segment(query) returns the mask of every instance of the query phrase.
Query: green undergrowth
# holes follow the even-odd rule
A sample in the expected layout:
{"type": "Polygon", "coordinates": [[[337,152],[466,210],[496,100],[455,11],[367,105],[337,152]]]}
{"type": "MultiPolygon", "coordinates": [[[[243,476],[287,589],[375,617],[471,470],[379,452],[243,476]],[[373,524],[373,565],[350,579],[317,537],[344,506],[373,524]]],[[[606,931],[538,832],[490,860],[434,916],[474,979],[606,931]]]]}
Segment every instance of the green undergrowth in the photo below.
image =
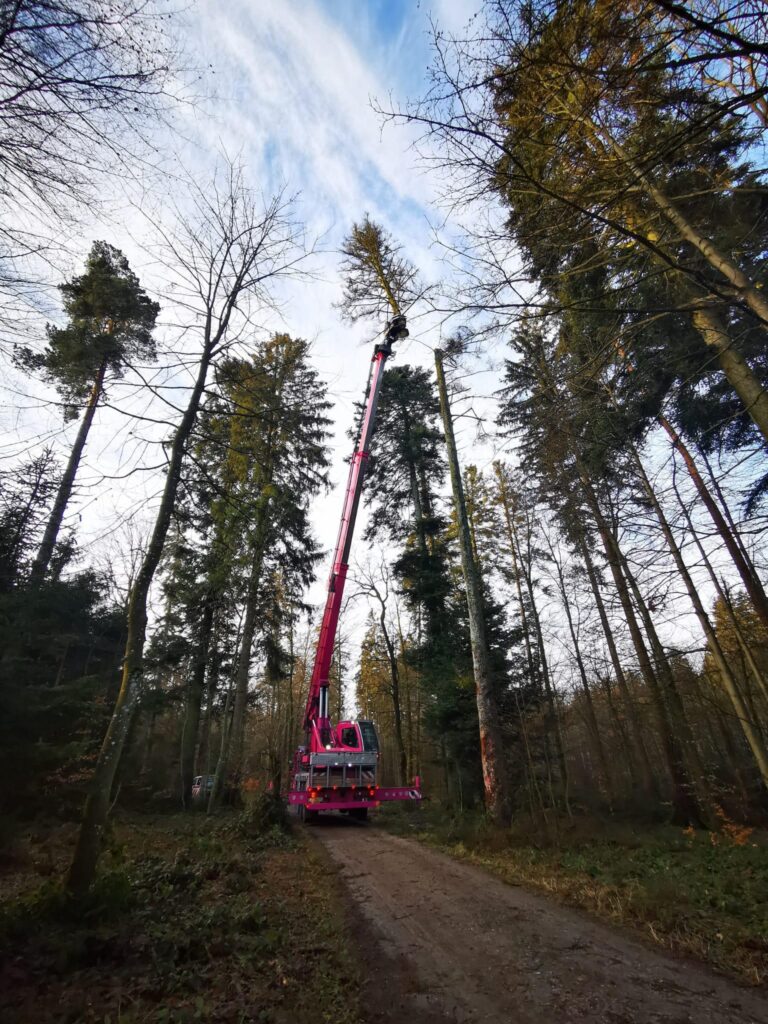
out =
{"type": "Polygon", "coordinates": [[[392,808],[379,815],[378,824],[398,834],[411,836],[461,859],[480,865],[509,882],[532,888],[612,922],[636,928],[654,942],[670,950],[690,954],[752,985],[768,983],[768,836],[724,822],[722,832],[714,833],[582,818],[535,823],[522,820],[506,831],[492,827],[479,814],[454,815],[435,806],[409,813],[392,808]]]}
{"type": "Polygon", "coordinates": [[[0,1024],[76,1024],[184,1024],[195,1021],[234,1024],[315,1020],[346,1024],[359,1024],[359,981],[342,917],[342,900],[317,848],[281,820],[281,812],[259,807],[211,820],[203,815],[131,816],[115,822],[99,879],[86,901],[75,905],[65,896],[59,880],[71,852],[74,831],[40,826],[16,835],[0,864],[0,1024]]]}

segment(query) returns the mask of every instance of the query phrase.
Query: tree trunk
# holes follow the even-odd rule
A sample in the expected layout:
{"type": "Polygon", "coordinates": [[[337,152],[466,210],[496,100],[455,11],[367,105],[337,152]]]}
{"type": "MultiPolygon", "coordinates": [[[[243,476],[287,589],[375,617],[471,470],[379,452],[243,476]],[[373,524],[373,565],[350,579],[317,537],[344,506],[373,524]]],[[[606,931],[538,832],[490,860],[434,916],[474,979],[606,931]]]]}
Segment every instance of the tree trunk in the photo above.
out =
{"type": "Polygon", "coordinates": [[[586,500],[596,524],[638,659],[641,674],[654,702],[660,736],[672,784],[673,823],[682,826],[692,825],[701,826],[703,822],[697,799],[691,784],[676,732],[672,727],[660,684],[652,665],[634,611],[627,581],[624,576],[624,561],[617,543],[606,522],[588,478],[582,467],[578,467],[586,500]]]}
{"type": "MultiPolygon", "coordinates": [[[[554,732],[563,801],[566,812],[570,815],[569,796],[569,777],[560,721],[553,687],[551,681],[542,628],[534,593],[533,584],[529,571],[523,567],[522,551],[519,545],[519,539],[509,492],[499,476],[500,494],[515,575],[518,580],[521,573],[525,580],[535,632],[543,683],[549,714],[549,725],[554,732]]],[[[532,652],[529,652],[529,666],[533,672],[532,652]]],[[[551,775],[550,771],[550,791],[551,789],[551,775]]],[[[522,594],[520,599],[522,607],[522,594]]]]}
{"type": "Polygon", "coordinates": [[[225,704],[222,715],[219,750],[213,784],[209,796],[206,813],[211,814],[216,808],[225,789],[226,767],[229,762],[231,735],[232,731],[230,709],[232,705],[233,685],[234,680],[230,679],[225,700],[225,704]]]}
{"type": "MultiPolygon", "coordinates": [[[[221,784],[232,774],[234,784],[239,784],[241,771],[248,695],[248,687],[253,645],[256,627],[256,612],[264,553],[263,520],[266,515],[266,509],[262,509],[262,520],[257,527],[251,572],[249,577],[245,612],[236,665],[234,684],[234,701],[231,730],[231,736],[226,757],[221,774],[221,784]]],[[[217,806],[220,793],[217,793],[212,806],[217,806]]]]}
{"type": "Polygon", "coordinates": [[[713,825],[716,820],[710,798],[705,771],[668,658],[656,630],[648,607],[626,558],[617,546],[623,572],[633,597],[651,647],[656,669],[656,677],[662,688],[660,692],[662,701],[667,706],[674,733],[683,761],[687,763],[686,776],[691,784],[691,795],[696,795],[696,804],[702,824],[713,825]]]}
{"type": "Polygon", "coordinates": [[[218,648],[218,641],[217,632],[215,629],[208,660],[208,673],[206,691],[205,711],[201,727],[196,761],[205,775],[211,775],[211,763],[210,740],[214,705],[218,684],[220,670],[221,654],[218,648]]]}
{"type": "Polygon", "coordinates": [[[760,581],[735,540],[718,506],[704,482],[688,449],[670,422],[661,415],[659,421],[671,440],[673,446],[681,455],[694,485],[734,563],[756,611],[764,625],[768,629],[768,599],[760,581]]]}
{"type": "Polygon", "coordinates": [[[740,532],[731,512],[729,505],[716,477],[712,466],[701,443],[696,443],[697,453],[706,467],[709,485],[712,489],[722,511],[730,531],[744,558],[755,575],[754,566],[740,532]]]}
{"type": "Polygon", "coordinates": [[[672,485],[694,542],[714,588],[717,594],[722,601],[728,615],[740,648],[752,674],[754,680],[764,699],[768,702],[768,685],[757,663],[753,652],[744,635],[728,593],[721,584],[695,528],[687,508],[677,486],[675,469],[673,466],[672,485]]]}
{"type": "Polygon", "coordinates": [[[715,703],[715,717],[720,735],[722,739],[726,765],[737,788],[744,812],[748,812],[752,802],[750,798],[749,787],[741,770],[739,753],[728,725],[719,706],[715,703]]]}
{"type": "Polygon", "coordinates": [[[144,744],[141,761],[140,776],[143,780],[149,772],[151,765],[151,760],[154,746],[155,732],[157,713],[154,707],[149,718],[144,744]]]}
{"type": "Polygon", "coordinates": [[[409,667],[409,661],[406,649],[406,640],[402,633],[402,624],[400,620],[400,609],[395,598],[394,610],[397,627],[397,638],[399,642],[402,659],[402,672],[406,688],[406,700],[408,735],[408,769],[405,778],[410,779],[420,774],[420,754],[419,745],[421,741],[419,733],[419,727],[421,716],[421,709],[419,701],[419,678],[414,676],[409,667]]]}
{"type": "Polygon", "coordinates": [[[192,800],[192,788],[195,771],[195,758],[201,713],[201,709],[214,612],[213,596],[209,593],[205,596],[200,627],[200,634],[190,677],[187,686],[185,717],[180,754],[181,800],[183,808],[190,808],[192,800]]]}
{"type": "MultiPolygon", "coordinates": [[[[516,550],[516,541],[513,526],[507,487],[501,462],[495,462],[494,467],[498,488],[498,497],[502,510],[512,562],[513,573],[521,621],[529,677],[531,684],[540,694],[541,690],[541,681],[536,669],[531,640],[531,633],[522,590],[521,573],[516,550]]],[[[515,693],[515,703],[525,750],[528,782],[527,789],[532,816],[534,815],[534,796],[541,812],[546,821],[546,811],[531,749],[525,710],[521,704],[519,694],[516,688],[515,693]]],[[[550,715],[557,712],[550,708],[550,715]]]]}
{"type": "Polygon", "coordinates": [[[633,451],[633,457],[645,491],[657,517],[666,541],[685,586],[718,668],[722,682],[734,709],[740,725],[754,757],[764,784],[768,789],[768,751],[748,711],[714,629],[705,610],[665,515],[661,507],[637,453],[633,451]]]}
{"type": "Polygon", "coordinates": [[[414,679],[408,667],[405,639],[403,633],[399,607],[396,600],[395,605],[395,612],[400,650],[403,661],[403,673],[405,684],[406,702],[406,721],[408,741],[407,746],[407,758],[406,781],[419,774],[418,763],[415,752],[416,748],[416,733],[414,709],[414,679]]]}
{"type": "Polygon", "coordinates": [[[766,445],[768,445],[768,394],[742,354],[735,348],[720,314],[712,305],[705,305],[693,311],[692,316],[693,323],[707,345],[714,349],[723,372],[743,403],[745,410],[755,423],[762,435],[766,445]]]}
{"type": "MultiPolygon", "coordinates": [[[[584,562],[614,671],[615,676],[629,719],[633,742],[641,767],[643,789],[647,795],[659,799],[659,793],[657,781],[653,771],[634,702],[631,696],[601,593],[593,560],[586,540],[579,529],[577,536],[577,541],[584,562]]],[[[628,747],[630,762],[634,761],[631,748],[628,747]]],[[[630,763],[630,775],[633,767],[630,763]]]]}
{"type": "Polygon", "coordinates": [[[127,619],[127,637],[120,689],[113,714],[98,757],[92,789],[87,799],[74,857],[67,878],[67,888],[76,895],[82,895],[90,886],[94,878],[100,853],[101,841],[109,810],[112,786],[130,724],[132,714],[140,695],[143,678],[143,655],[148,616],[147,609],[150,587],[162,554],[174,507],[187,443],[195,423],[203,394],[213,350],[211,340],[207,336],[190,400],[174,435],[165,483],[155,523],[145,555],[130,594],[127,619]]]}
{"type": "Polygon", "coordinates": [[[103,389],[107,366],[105,358],[98,369],[78,431],[46,525],[42,540],[30,571],[30,584],[39,585],[42,581],[48,568],[62,524],[65,511],[71,496],[76,476],[88,436],[103,389]]]}
{"type": "Polygon", "coordinates": [[[588,727],[597,756],[606,796],[610,805],[613,799],[613,789],[608,764],[585,668],[577,637],[561,564],[556,557],[547,537],[547,543],[556,568],[562,602],[573,646],[574,653],[586,707],[586,715],[588,727]]]}
{"type": "Polygon", "coordinates": [[[691,223],[664,192],[652,183],[650,179],[628,155],[623,146],[614,139],[611,139],[611,146],[627,164],[647,194],[663,215],[680,233],[681,237],[691,244],[715,270],[719,272],[733,289],[736,295],[764,324],[768,326],[768,301],[753,281],[728,257],[723,253],[691,223]]]}
{"type": "Polygon", "coordinates": [[[380,618],[381,629],[387,652],[390,666],[391,686],[395,739],[399,765],[399,776],[398,785],[404,786],[408,783],[407,771],[408,763],[402,728],[402,713],[400,695],[400,682],[397,655],[386,625],[384,607],[382,602],[380,618]]]}
{"type": "Polygon", "coordinates": [[[446,442],[454,505],[458,526],[461,561],[466,593],[480,735],[480,747],[486,806],[493,820],[499,824],[508,824],[511,814],[511,805],[498,711],[493,691],[483,613],[481,586],[472,552],[461,476],[441,352],[435,350],[435,363],[441,412],[446,442]]]}
{"type": "Polygon", "coordinates": [[[503,477],[503,470],[501,464],[496,462],[494,468],[499,489],[499,498],[504,517],[513,565],[513,572],[519,608],[529,674],[532,684],[537,682],[529,628],[522,590],[520,569],[518,564],[506,483],[503,477]]]}

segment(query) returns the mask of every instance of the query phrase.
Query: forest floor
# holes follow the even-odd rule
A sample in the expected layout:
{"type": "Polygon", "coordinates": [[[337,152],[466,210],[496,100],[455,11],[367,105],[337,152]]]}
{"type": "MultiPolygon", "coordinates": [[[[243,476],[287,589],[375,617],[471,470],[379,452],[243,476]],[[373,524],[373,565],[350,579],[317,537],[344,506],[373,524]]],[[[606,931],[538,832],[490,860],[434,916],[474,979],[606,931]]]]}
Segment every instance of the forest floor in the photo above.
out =
{"type": "Polygon", "coordinates": [[[5,1024],[187,1024],[194,1021],[226,1024],[324,1022],[359,1024],[359,972],[348,941],[340,886],[324,852],[297,828],[288,833],[277,826],[254,831],[247,813],[211,820],[202,815],[118,815],[101,877],[87,906],[75,914],[63,898],[59,881],[72,851],[75,827],[39,823],[17,828],[0,850],[0,1023],[5,1024]]]}
{"type": "MultiPolygon", "coordinates": [[[[379,826],[363,826],[330,815],[311,831],[333,858],[358,913],[357,942],[368,970],[363,992],[368,1024],[408,1020],[409,1024],[481,1022],[491,1024],[570,1024],[577,1021],[595,1024],[768,1024],[768,998],[763,989],[744,987],[682,956],[652,948],[651,943],[521,886],[508,884],[486,869],[447,855],[425,843],[390,834],[379,826]]],[[[515,878],[514,872],[501,872],[508,881],[515,878]]]]}
{"type": "Polygon", "coordinates": [[[89,902],[75,914],[62,895],[60,880],[72,851],[75,826],[39,822],[6,830],[0,850],[0,1024],[223,1024],[332,1022],[339,1024],[470,1022],[530,1024],[737,1024],[768,1024],[768,995],[756,984],[768,970],[768,858],[764,841],[752,834],[688,835],[671,829],[637,833],[628,826],[575,822],[547,840],[509,830],[503,836],[466,816],[453,821],[437,809],[383,814],[370,826],[331,816],[314,828],[268,826],[247,812],[210,819],[202,815],[117,815],[100,876],[89,902]],[[691,952],[753,984],[746,988],[691,961],[691,952]],[[634,925],[637,936],[615,924],[634,925]]]}

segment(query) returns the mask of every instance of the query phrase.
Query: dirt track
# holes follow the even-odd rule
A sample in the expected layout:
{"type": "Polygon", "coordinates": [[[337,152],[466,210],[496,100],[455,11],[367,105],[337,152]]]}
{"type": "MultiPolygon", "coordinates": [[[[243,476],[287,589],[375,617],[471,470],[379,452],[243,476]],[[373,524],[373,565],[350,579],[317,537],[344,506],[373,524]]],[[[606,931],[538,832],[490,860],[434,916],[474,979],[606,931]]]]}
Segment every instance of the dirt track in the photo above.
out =
{"type": "Polygon", "coordinates": [[[542,897],[504,883],[482,871],[417,844],[369,827],[330,817],[312,832],[336,862],[354,905],[352,926],[368,977],[364,999],[371,1023],[433,1024],[439,1021],[491,1024],[683,1024],[768,1024],[768,998],[756,991],[743,988],[692,963],[657,952],[614,929],[542,897]]]}

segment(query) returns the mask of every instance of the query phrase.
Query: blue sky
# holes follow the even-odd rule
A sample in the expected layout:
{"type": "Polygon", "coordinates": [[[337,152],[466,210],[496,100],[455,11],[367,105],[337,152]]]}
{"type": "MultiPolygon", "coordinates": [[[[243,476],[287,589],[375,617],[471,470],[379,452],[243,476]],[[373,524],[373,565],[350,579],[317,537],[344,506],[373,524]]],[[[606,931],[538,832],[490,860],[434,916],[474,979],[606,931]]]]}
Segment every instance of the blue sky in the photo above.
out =
{"type": "MultiPolygon", "coordinates": [[[[415,93],[424,82],[424,69],[429,59],[429,14],[444,20],[445,14],[444,5],[435,5],[417,0],[330,0],[322,0],[318,5],[326,16],[343,30],[358,51],[366,56],[384,81],[391,78],[400,93],[415,93]]],[[[462,5],[456,4],[456,14],[461,15],[462,5]]]]}
{"type": "MultiPolygon", "coordinates": [[[[428,281],[443,273],[430,242],[430,223],[438,218],[432,179],[419,167],[411,146],[415,135],[408,128],[383,127],[370,104],[372,98],[403,100],[420,93],[429,61],[429,14],[448,28],[458,28],[472,12],[475,1],[335,0],[199,0],[185,13],[184,42],[196,64],[209,69],[202,85],[213,95],[178,114],[178,135],[161,139],[169,167],[182,163],[201,184],[207,181],[222,151],[242,158],[249,184],[269,194],[283,184],[300,195],[298,213],[320,245],[311,265],[313,279],[294,284],[280,293],[282,316],[264,316],[265,329],[283,329],[312,340],[314,360],[327,383],[334,406],[333,491],[316,503],[314,522],[321,544],[330,549],[336,532],[354,402],[361,398],[367,377],[371,338],[380,325],[342,325],[335,305],[341,294],[339,246],[353,222],[368,212],[391,231],[428,281]]],[[[110,558],[130,534],[134,541],[147,532],[164,478],[150,467],[162,461],[159,444],[168,426],[133,423],[124,413],[134,410],[161,420],[169,416],[164,397],[180,403],[179,391],[168,390],[152,402],[129,380],[112,388],[109,401],[122,412],[105,407],[98,412],[80,476],[82,497],[71,502],[67,523],[77,526],[80,544],[96,561],[110,558]]],[[[103,238],[123,249],[148,290],[159,298],[167,320],[173,301],[145,248],[152,240],[152,217],[142,216],[135,207],[164,214],[174,182],[162,181],[138,196],[120,184],[115,195],[104,195],[103,216],[83,223],[79,237],[68,239],[72,265],[59,268],[62,276],[77,272],[94,238],[103,238]]],[[[65,458],[78,424],[63,425],[55,394],[34,382],[15,379],[10,389],[30,396],[23,409],[8,410],[1,421],[19,453],[48,438],[65,458]]],[[[435,322],[420,322],[398,356],[401,361],[431,363],[431,347],[439,338],[435,322]]],[[[194,351],[194,338],[175,339],[170,332],[160,339],[168,352],[186,344],[194,351]]],[[[172,389],[181,379],[170,375],[165,382],[172,389]]]]}

